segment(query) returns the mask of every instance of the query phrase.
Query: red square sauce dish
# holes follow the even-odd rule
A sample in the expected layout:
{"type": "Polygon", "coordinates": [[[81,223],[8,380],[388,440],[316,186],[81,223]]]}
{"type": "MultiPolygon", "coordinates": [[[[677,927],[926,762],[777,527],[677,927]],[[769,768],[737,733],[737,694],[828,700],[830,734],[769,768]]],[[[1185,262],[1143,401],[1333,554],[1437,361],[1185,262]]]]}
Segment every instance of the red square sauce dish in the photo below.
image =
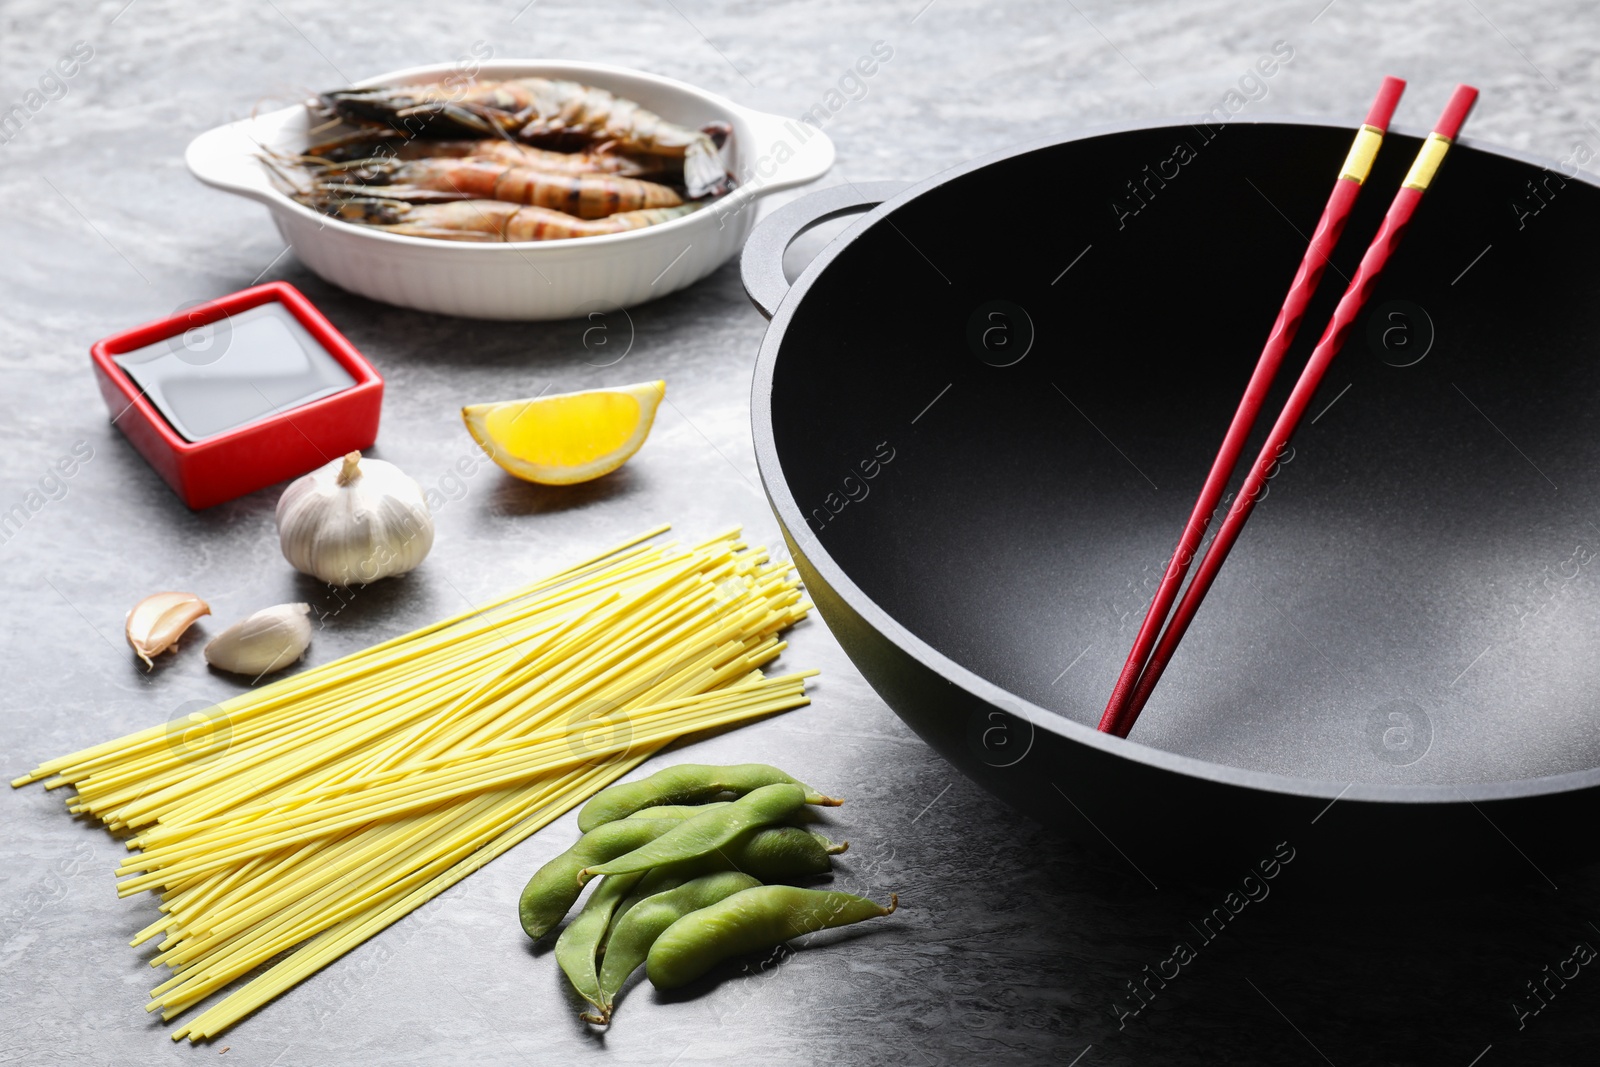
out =
{"type": "Polygon", "coordinates": [[[370,447],[376,439],[383,391],[383,379],[339,331],[293,285],[273,281],[182,310],[172,316],[107,337],[92,345],[91,355],[99,386],[115,425],[188,506],[199,510],[305,473],[345,453],[370,447]]]}

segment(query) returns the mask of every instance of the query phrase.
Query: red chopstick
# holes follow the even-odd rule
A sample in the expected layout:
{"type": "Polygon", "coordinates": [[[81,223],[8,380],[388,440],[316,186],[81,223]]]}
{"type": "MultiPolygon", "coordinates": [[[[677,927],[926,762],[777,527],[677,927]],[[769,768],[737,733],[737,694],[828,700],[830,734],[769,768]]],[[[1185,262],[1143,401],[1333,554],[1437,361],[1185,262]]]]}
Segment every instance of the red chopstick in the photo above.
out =
{"type": "Polygon", "coordinates": [[[1277,458],[1281,456],[1333,358],[1337,355],[1389,258],[1393,254],[1418,205],[1478,95],[1476,88],[1459,84],[1417,156],[1359,266],[1308,361],[1231,508],[1142,671],[1133,692],[1109,731],[1125,737],[1151,694],[1262,493],[1277,458]]]}
{"type": "Polygon", "coordinates": [[[1098,729],[1125,737],[1127,730],[1118,728],[1135,685],[1182,586],[1183,580],[1221,499],[1267,393],[1294,338],[1360,192],[1405,86],[1403,79],[1386,77],[1353,143],[1212,466],[1105,709],[1098,729]]]}

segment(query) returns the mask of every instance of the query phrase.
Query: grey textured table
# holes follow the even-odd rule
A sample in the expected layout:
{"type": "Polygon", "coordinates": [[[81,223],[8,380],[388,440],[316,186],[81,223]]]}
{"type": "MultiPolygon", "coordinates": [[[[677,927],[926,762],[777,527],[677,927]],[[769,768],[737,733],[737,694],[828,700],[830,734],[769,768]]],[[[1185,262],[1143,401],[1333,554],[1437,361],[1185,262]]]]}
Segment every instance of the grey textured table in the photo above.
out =
{"type": "MultiPolygon", "coordinates": [[[[0,362],[0,511],[26,499],[59,458],[87,447],[93,455],[0,545],[6,658],[0,730],[8,779],[46,758],[162,720],[186,703],[236,691],[191,649],[144,674],[119,635],[126,607],[154,589],[196,589],[225,620],[266,604],[304,598],[333,615],[315,637],[313,663],[425,622],[661,520],[690,535],[743,521],[754,539],[777,542],[750,453],[748,373],[763,329],[730,265],[690,290],[632,311],[633,347],[623,362],[600,369],[577,324],[513,325],[448,320],[373,304],[328,286],[288,257],[261,208],[198,187],[181,165],[189,137],[252,108],[381,71],[463,55],[482,40],[500,57],[557,56],[628,64],[683,78],[755,106],[796,115],[814,106],[877,40],[895,55],[825,126],[840,148],[836,179],[915,178],[1006,144],[1095,122],[1197,114],[1214,106],[1278,40],[1296,54],[1250,109],[1355,117],[1383,72],[1412,80],[1400,121],[1418,127],[1457,79],[1485,89],[1473,135],[1561,158],[1577,143],[1600,144],[1600,62],[1593,5],[1480,0],[1094,4],[912,0],[898,5],[526,2],[413,5],[8,0],[0,11],[0,112],[19,101],[77,41],[93,55],[0,144],[0,362]],[[272,528],[273,490],[191,514],[108,424],[87,365],[87,346],[104,334],[270,277],[298,284],[384,373],[389,385],[377,454],[446,493],[435,552],[415,577],[369,587],[342,605],[282,563],[272,528]],[[476,453],[455,412],[465,402],[657,378],[672,387],[649,444],[620,474],[561,493],[519,483],[491,468],[448,482],[455,459],[476,453]]],[[[122,847],[37,788],[6,796],[0,862],[0,1063],[166,1063],[227,1054],[229,1064],[442,1063],[1181,1063],[1591,1063],[1600,977],[1548,978],[1577,942],[1600,943],[1600,880],[1592,870],[1449,898],[1375,884],[1358,897],[1331,901],[1297,879],[1292,865],[1213,942],[1190,932],[1227,889],[1150,884],[1112,851],[1078,847],[958,778],[870,692],[818,619],[797,629],[785,663],[823,669],[812,707],[697,746],[704,760],[770,759],[852,801],[834,820],[855,845],[840,865],[839,885],[903,896],[900,914],[752,975],[731,973],[672,999],[638,987],[604,1037],[585,1032],[548,954],[531,951],[510,916],[522,880],[574,834],[569,816],[207,1046],[175,1046],[140,1009],[157,975],[125,941],[153,915],[150,900],[117,900],[110,873],[122,847]],[[1184,939],[1198,955],[1136,1015],[1131,991],[1184,939]]],[[[1047,191],[1000,189],[958,225],[1023,226],[1047,191]]]]}

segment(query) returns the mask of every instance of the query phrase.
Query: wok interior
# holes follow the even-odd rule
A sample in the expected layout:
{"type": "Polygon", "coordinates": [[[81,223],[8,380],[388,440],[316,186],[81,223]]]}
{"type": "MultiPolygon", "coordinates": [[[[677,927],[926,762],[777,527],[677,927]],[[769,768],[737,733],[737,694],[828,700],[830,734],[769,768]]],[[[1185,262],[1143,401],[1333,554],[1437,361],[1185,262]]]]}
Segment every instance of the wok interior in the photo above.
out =
{"type": "MultiPolygon", "coordinates": [[[[1287,124],[1235,125],[1216,133],[1180,127],[1108,135],[1032,151],[948,181],[863,232],[812,281],[782,338],[772,396],[775,446],[789,492],[828,554],[876,605],[942,654],[1010,692],[1085,725],[1096,721],[1348,147],[1348,130],[1287,124]],[[1004,368],[980,360],[968,340],[973,313],[997,299],[1024,308],[1035,335],[1025,359],[1004,368]]],[[[1343,782],[1485,782],[1584,770],[1600,763],[1593,694],[1600,691],[1600,507],[1600,305],[1593,242],[1600,206],[1595,188],[1502,156],[1458,146],[1450,155],[1295,437],[1295,443],[1131,737],[1144,744],[1224,765],[1343,782]]],[[[1265,411],[1275,416],[1416,150],[1417,139],[1391,134],[1265,411]]],[[[999,321],[1016,347],[1025,333],[1013,311],[999,321]]],[[[1246,453],[1253,458],[1268,424],[1264,417],[1246,453]]]]}

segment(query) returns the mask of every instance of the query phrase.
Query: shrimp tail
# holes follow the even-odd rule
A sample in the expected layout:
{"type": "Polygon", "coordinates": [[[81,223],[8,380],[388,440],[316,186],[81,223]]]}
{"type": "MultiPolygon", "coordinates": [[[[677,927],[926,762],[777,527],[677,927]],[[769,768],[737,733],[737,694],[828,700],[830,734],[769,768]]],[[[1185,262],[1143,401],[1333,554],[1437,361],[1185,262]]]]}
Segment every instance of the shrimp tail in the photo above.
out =
{"type": "Polygon", "coordinates": [[[722,195],[732,188],[734,182],[724,166],[719,153],[710,136],[696,138],[686,147],[683,162],[683,176],[688,198],[695,200],[722,195]]]}

